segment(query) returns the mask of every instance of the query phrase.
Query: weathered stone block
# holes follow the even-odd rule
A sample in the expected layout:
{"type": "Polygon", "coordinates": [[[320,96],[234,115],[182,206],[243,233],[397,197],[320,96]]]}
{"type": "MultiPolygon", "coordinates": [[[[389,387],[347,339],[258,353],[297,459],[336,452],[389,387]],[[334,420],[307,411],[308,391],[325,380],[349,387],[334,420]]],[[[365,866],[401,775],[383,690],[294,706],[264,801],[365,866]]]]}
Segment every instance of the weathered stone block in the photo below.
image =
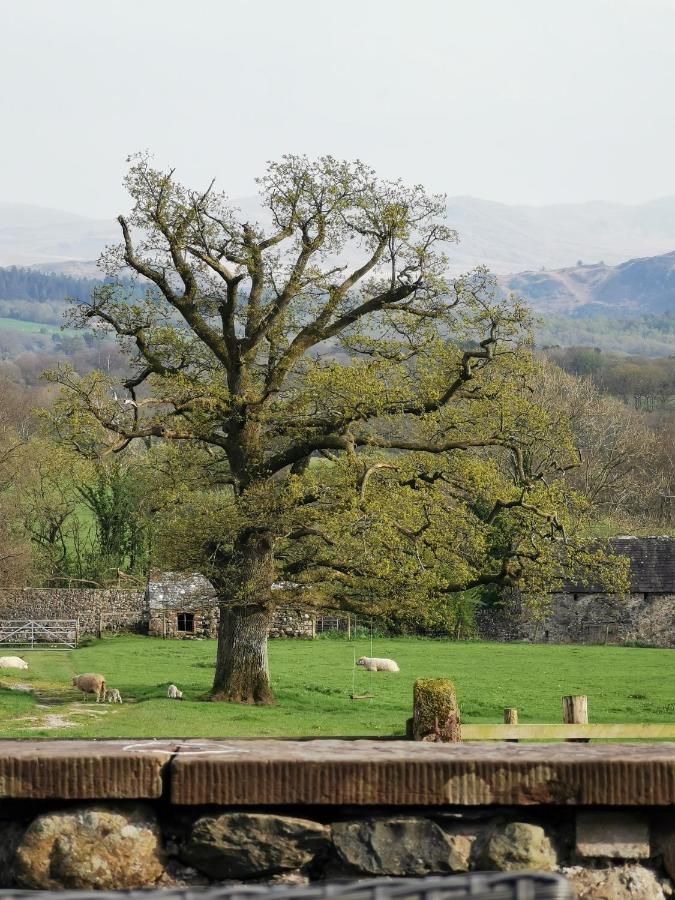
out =
{"type": "Polygon", "coordinates": [[[446,835],[438,825],[429,819],[419,818],[398,817],[394,818],[376,818],[334,823],[332,827],[333,842],[341,861],[351,869],[363,874],[401,876],[416,876],[467,871],[471,844],[470,838],[463,835],[446,835]]]}
{"type": "Polygon", "coordinates": [[[131,744],[120,741],[66,741],[32,742],[0,741],[0,797],[30,799],[147,799],[160,797],[163,789],[162,774],[172,755],[172,742],[156,743],[139,741],[131,744]]]}
{"type": "Polygon", "coordinates": [[[650,857],[650,844],[649,827],[645,820],[630,813],[585,811],[578,813],[576,819],[576,853],[583,858],[641,859],[650,857]]]}
{"type": "Polygon", "coordinates": [[[639,865],[628,865],[620,867],[601,869],[589,869],[581,867],[566,868],[561,871],[571,883],[577,900],[666,900],[666,893],[654,872],[639,865]]]}
{"type": "Polygon", "coordinates": [[[152,811],[139,806],[126,811],[95,807],[86,807],[41,815],[32,822],[19,844],[16,854],[16,882],[23,887],[42,890],[77,889],[126,890],[156,885],[164,870],[159,827],[152,811]]]}
{"type": "Polygon", "coordinates": [[[329,832],[327,827],[318,823],[298,818],[267,814],[243,813],[228,813],[215,816],[204,816],[195,823],[189,839],[180,854],[183,861],[214,878],[258,878],[301,868],[311,864],[317,856],[327,849],[329,844],[329,832]]]}
{"type": "Polygon", "coordinates": [[[478,840],[475,846],[475,856],[476,868],[509,872],[526,870],[553,871],[557,865],[557,855],[549,838],[540,826],[522,822],[512,822],[505,824],[496,825],[478,840]]]}

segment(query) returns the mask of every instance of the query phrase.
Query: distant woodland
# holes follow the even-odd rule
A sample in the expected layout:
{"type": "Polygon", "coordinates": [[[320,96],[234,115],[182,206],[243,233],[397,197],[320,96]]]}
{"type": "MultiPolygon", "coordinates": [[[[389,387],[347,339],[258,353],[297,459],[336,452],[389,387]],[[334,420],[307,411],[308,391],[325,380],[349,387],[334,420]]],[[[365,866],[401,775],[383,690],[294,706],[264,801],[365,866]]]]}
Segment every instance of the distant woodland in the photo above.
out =
{"type": "MultiPolygon", "coordinates": [[[[42,423],[43,416],[30,410],[51,409],[57,393],[44,379],[43,373],[67,364],[82,376],[96,369],[112,377],[125,372],[127,363],[113,339],[89,329],[72,330],[63,319],[71,297],[76,303],[86,301],[99,282],[17,268],[0,269],[0,448],[8,451],[0,468],[0,508],[4,545],[10,549],[0,572],[11,583],[61,584],[76,579],[102,584],[123,574],[141,578],[155,546],[154,562],[161,562],[161,538],[148,514],[149,449],[136,454],[123,463],[112,460],[98,466],[69,457],[42,423]],[[63,473],[78,471],[78,483],[63,473]],[[12,485],[21,485],[21,503],[12,485]]],[[[575,424],[575,438],[582,454],[580,465],[567,476],[590,504],[600,535],[622,532],[655,533],[672,530],[674,523],[675,465],[672,449],[675,443],[675,315],[668,313],[616,318],[607,315],[591,317],[549,316],[537,334],[537,353],[542,369],[540,388],[545,408],[556,409],[575,424]]]]}

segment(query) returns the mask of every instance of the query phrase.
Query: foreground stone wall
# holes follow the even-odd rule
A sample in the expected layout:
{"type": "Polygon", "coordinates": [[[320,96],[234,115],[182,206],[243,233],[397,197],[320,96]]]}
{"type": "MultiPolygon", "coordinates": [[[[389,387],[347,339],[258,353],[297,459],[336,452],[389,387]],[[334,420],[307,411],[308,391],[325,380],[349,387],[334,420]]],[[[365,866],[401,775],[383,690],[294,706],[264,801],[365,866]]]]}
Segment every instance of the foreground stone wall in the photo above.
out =
{"type": "Polygon", "coordinates": [[[98,741],[0,742],[0,887],[106,889],[268,882],[300,884],[323,879],[448,874],[474,870],[510,872],[533,870],[563,873],[577,889],[577,897],[601,900],[663,900],[671,895],[675,864],[675,746],[670,744],[615,745],[429,744],[418,741],[304,741],[98,741]]]}
{"type": "Polygon", "coordinates": [[[564,873],[582,898],[661,900],[670,895],[675,868],[675,816],[652,811],[545,809],[516,810],[511,807],[480,808],[470,811],[455,807],[429,811],[410,808],[337,809],[328,807],[238,809],[208,806],[179,809],[146,801],[139,802],[21,807],[4,804],[0,816],[0,886],[39,889],[129,889],[157,886],[185,887],[239,882],[306,883],[317,880],[391,876],[422,876],[461,873],[473,870],[512,872],[532,870],[564,873]]]}
{"type": "Polygon", "coordinates": [[[537,642],[605,644],[641,644],[658,647],[675,647],[675,594],[653,594],[633,593],[623,597],[598,593],[584,594],[557,593],[551,596],[543,615],[536,618],[523,606],[517,595],[504,598],[502,607],[483,610],[478,616],[478,626],[481,637],[491,640],[529,640],[537,642]]]}
{"type": "Polygon", "coordinates": [[[145,610],[145,593],[141,590],[66,588],[23,588],[25,589],[0,590],[0,619],[78,619],[80,623],[80,634],[96,635],[101,630],[111,632],[137,632],[147,630],[147,616],[145,610]]]}

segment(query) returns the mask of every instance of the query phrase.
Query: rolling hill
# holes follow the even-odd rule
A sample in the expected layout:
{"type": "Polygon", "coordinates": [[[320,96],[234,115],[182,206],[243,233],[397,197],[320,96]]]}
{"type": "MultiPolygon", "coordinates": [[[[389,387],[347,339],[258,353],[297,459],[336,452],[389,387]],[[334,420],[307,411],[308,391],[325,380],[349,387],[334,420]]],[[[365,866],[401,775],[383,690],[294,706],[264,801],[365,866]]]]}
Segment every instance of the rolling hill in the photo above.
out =
{"type": "MultiPolygon", "coordinates": [[[[675,197],[668,197],[638,205],[598,203],[534,206],[509,205],[468,197],[447,198],[447,223],[459,233],[461,243],[449,249],[452,271],[464,271],[483,263],[502,275],[521,271],[574,266],[579,261],[615,265],[627,259],[659,255],[675,250],[675,197]]],[[[68,212],[14,203],[0,203],[0,266],[37,266],[40,270],[92,277],[96,272],[94,262],[106,244],[119,241],[119,230],[112,213],[109,220],[96,220],[68,212]]],[[[247,218],[266,221],[255,197],[245,197],[235,201],[247,218]]]]}
{"type": "Polygon", "coordinates": [[[522,272],[503,280],[504,286],[527,300],[535,308],[545,313],[564,314],[587,317],[601,315],[610,317],[651,314],[675,313],[675,251],[658,256],[632,259],[615,266],[610,266],[603,263],[573,266],[555,270],[522,272]]]}

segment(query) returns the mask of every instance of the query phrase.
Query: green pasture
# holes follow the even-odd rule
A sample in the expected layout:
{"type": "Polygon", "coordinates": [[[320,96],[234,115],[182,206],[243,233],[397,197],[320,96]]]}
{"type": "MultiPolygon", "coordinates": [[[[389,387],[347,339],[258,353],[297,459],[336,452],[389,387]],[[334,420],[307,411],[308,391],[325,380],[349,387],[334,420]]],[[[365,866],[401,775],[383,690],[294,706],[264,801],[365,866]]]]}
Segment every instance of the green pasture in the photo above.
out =
{"type": "Polygon", "coordinates": [[[265,708],[206,702],[202,699],[211,682],[215,649],[214,641],[174,641],[135,636],[100,640],[74,651],[31,651],[20,654],[29,662],[30,671],[4,670],[0,675],[0,737],[103,738],[283,736],[379,736],[403,734],[405,719],[411,714],[412,684],[419,676],[450,676],[456,684],[463,720],[467,723],[498,723],[504,707],[518,707],[521,722],[560,723],[562,694],[587,694],[590,722],[675,722],[675,651],[603,646],[563,646],[442,641],[408,638],[376,639],[372,655],[397,659],[401,672],[370,674],[353,666],[355,657],[371,654],[369,640],[278,640],[270,642],[270,667],[277,705],[265,708]],[[73,674],[92,671],[104,674],[109,686],[120,689],[124,704],[98,706],[91,698],[85,704],[70,683],[73,674]],[[182,703],[166,699],[166,688],[172,681],[185,692],[182,703]],[[353,684],[357,694],[373,693],[373,700],[351,701],[353,684]],[[11,689],[18,684],[34,688],[32,694],[11,689]]]}
{"type": "Polygon", "coordinates": [[[77,330],[72,328],[65,328],[59,325],[24,320],[0,316],[0,331],[5,330],[11,330],[26,334],[36,334],[51,335],[55,333],[71,337],[82,333],[77,330]]]}

